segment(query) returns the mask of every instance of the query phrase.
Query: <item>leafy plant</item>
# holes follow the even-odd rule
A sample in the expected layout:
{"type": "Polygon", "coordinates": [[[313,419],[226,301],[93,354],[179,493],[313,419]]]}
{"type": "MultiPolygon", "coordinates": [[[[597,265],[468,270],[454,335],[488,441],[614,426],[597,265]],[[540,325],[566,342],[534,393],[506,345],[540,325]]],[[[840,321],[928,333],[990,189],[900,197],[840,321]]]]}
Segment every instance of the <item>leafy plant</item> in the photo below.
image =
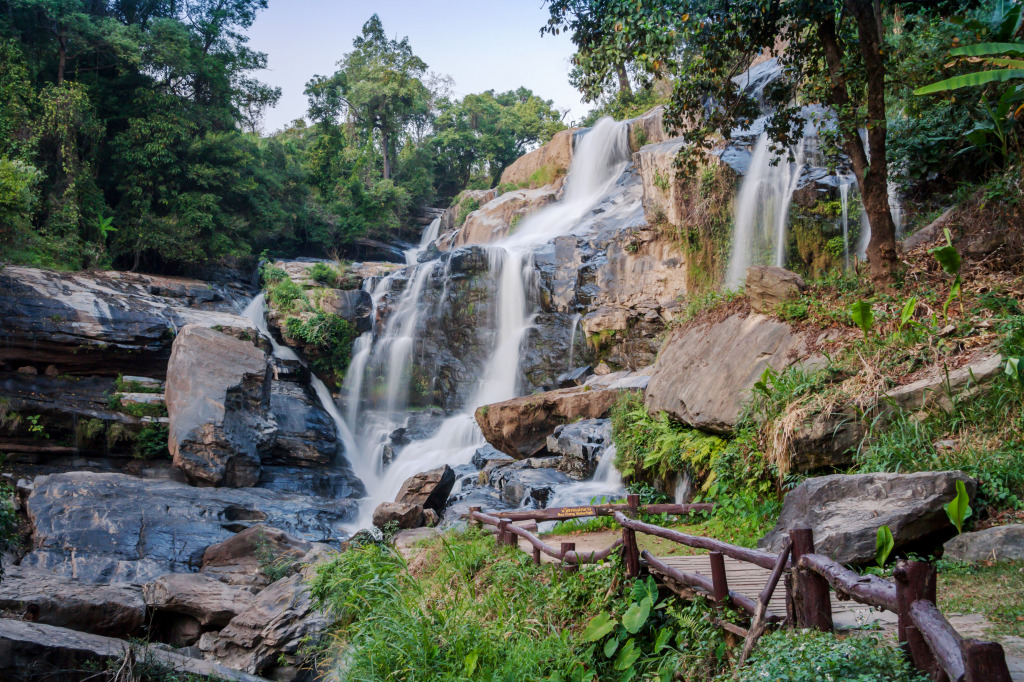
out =
{"type": "Polygon", "coordinates": [[[964,484],[962,480],[956,480],[956,495],[952,501],[946,505],[945,510],[951,522],[956,528],[958,533],[962,533],[964,521],[971,516],[972,512],[969,502],[969,497],[964,484]]]}
{"type": "Polygon", "coordinates": [[[46,431],[45,426],[40,419],[42,419],[41,415],[32,415],[26,417],[28,424],[28,431],[35,439],[48,439],[49,435],[46,431]]]}
{"type": "Polygon", "coordinates": [[[1007,358],[1004,370],[1005,374],[1013,380],[1024,391],[1024,364],[1021,363],[1021,358],[1007,358]]]}
{"type": "Polygon", "coordinates": [[[947,227],[945,234],[947,242],[946,246],[936,247],[929,250],[942,267],[943,271],[955,278],[946,301],[943,306],[943,316],[947,317],[948,309],[954,297],[961,297],[961,311],[962,309],[962,300],[961,293],[962,283],[960,272],[962,262],[960,254],[952,244],[951,235],[947,227]]]}
{"type": "Polygon", "coordinates": [[[886,563],[895,545],[894,538],[890,528],[886,525],[883,525],[878,528],[876,540],[876,563],[879,570],[884,569],[886,563]]]}
{"type": "Polygon", "coordinates": [[[917,307],[917,298],[912,296],[906,303],[902,309],[898,326],[898,331],[902,331],[903,327],[912,320],[917,307]]]}
{"type": "Polygon", "coordinates": [[[338,274],[332,267],[322,262],[318,262],[309,268],[308,273],[309,277],[314,281],[322,285],[329,286],[334,286],[338,278],[338,274]]]}
{"type": "Polygon", "coordinates": [[[853,321],[862,331],[866,339],[874,323],[874,313],[871,304],[867,301],[863,300],[859,300],[850,305],[850,314],[853,321]]]}

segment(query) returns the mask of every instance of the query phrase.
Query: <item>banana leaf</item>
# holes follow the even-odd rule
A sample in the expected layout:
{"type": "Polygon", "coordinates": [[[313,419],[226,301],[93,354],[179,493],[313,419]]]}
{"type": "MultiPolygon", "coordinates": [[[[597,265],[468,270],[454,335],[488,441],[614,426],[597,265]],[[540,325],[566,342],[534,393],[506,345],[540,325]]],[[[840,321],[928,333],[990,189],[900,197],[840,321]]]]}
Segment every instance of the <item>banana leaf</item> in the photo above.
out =
{"type": "Polygon", "coordinates": [[[960,47],[952,49],[949,54],[952,56],[969,57],[979,57],[993,55],[1020,54],[1024,54],[1024,43],[1018,42],[993,42],[991,43],[979,43],[960,47]]]}
{"type": "Polygon", "coordinates": [[[968,87],[974,87],[996,82],[1003,82],[1011,80],[1024,78],[1024,69],[998,69],[972,73],[954,77],[924,86],[915,90],[914,94],[919,96],[950,91],[968,87]]]}

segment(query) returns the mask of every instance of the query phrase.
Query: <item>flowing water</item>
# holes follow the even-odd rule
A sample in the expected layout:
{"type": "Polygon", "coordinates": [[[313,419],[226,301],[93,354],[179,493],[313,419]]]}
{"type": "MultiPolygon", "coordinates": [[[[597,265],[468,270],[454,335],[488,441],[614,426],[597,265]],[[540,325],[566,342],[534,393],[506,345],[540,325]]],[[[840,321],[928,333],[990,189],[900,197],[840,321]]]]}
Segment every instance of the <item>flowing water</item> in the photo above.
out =
{"type": "Polygon", "coordinates": [[[772,264],[784,268],[785,262],[788,216],[793,195],[799,184],[804,165],[806,136],[793,151],[794,162],[772,153],[771,143],[766,133],[762,133],[757,139],[748,171],[742,183],[736,199],[733,239],[725,283],[727,288],[740,288],[745,281],[747,268],[753,265],[772,264]]]}
{"type": "Polygon", "coordinates": [[[844,249],[844,269],[849,271],[850,263],[849,215],[849,191],[851,186],[854,182],[853,178],[849,176],[837,176],[837,180],[841,201],[841,219],[844,249]]]}
{"type": "Polygon", "coordinates": [[[358,526],[369,525],[374,508],[381,502],[392,500],[407,477],[446,464],[453,466],[468,463],[474,452],[485,443],[473,415],[478,406],[514,398],[522,391],[519,361],[521,346],[538,308],[537,284],[533,258],[533,248],[578,229],[599,202],[609,194],[629,164],[630,156],[625,125],[605,118],[581,139],[575,152],[562,199],[522,219],[513,235],[485,247],[493,289],[494,314],[490,316],[485,336],[491,340],[487,359],[480,369],[480,379],[463,408],[444,419],[434,436],[410,442],[387,467],[381,458],[388,435],[409,422],[408,398],[420,333],[436,314],[423,301],[424,288],[431,277],[441,277],[447,284],[451,259],[415,262],[437,236],[439,222],[428,227],[419,246],[407,253],[408,268],[387,277],[378,287],[394,286],[383,282],[402,279],[406,286],[383,327],[360,339],[346,382],[347,422],[355,427],[355,445],[348,456],[369,492],[361,504],[358,526]],[[371,390],[377,383],[368,378],[384,378],[384,402],[371,390]]]}

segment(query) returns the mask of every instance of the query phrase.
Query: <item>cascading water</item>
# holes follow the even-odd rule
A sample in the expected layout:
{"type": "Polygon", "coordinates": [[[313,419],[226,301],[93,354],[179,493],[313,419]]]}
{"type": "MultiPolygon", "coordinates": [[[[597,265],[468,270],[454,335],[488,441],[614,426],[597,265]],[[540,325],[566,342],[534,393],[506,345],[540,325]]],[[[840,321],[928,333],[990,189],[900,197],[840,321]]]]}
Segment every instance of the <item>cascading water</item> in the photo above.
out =
{"type": "Polygon", "coordinates": [[[570,334],[570,341],[567,371],[574,369],[575,345],[576,337],[580,322],[582,318],[581,314],[577,313],[573,316],[570,334]]]}
{"type": "Polygon", "coordinates": [[[850,250],[849,227],[849,190],[854,181],[850,176],[837,176],[837,182],[841,199],[841,216],[844,247],[844,269],[848,270],[850,266],[850,250]]]}
{"type": "MultiPolygon", "coordinates": [[[[346,397],[350,424],[358,425],[359,454],[350,456],[369,493],[362,503],[359,524],[368,525],[375,507],[381,502],[393,500],[402,483],[410,476],[446,464],[453,466],[469,462],[474,452],[485,442],[472,414],[480,406],[516,397],[520,390],[520,346],[533,321],[538,299],[532,249],[559,236],[569,234],[584,225],[595,206],[608,195],[629,164],[630,154],[625,124],[603,119],[579,141],[567,178],[563,199],[523,219],[514,234],[486,248],[492,281],[496,281],[495,309],[486,336],[491,339],[489,357],[482,367],[479,382],[461,411],[445,419],[432,437],[410,442],[386,468],[382,461],[383,444],[391,431],[406,424],[409,416],[403,397],[408,396],[424,305],[422,300],[425,284],[439,266],[439,261],[414,263],[436,236],[437,225],[429,226],[414,257],[406,254],[410,267],[387,278],[406,278],[405,288],[382,332],[373,337],[372,347],[359,347],[366,359],[351,367],[346,397]],[[377,389],[369,376],[385,376],[385,405],[369,393],[377,389]],[[358,379],[350,377],[356,370],[368,376],[358,379]]],[[[611,481],[615,474],[611,456],[601,475],[611,481]]],[[[612,487],[621,488],[621,480],[612,487]]]]}
{"type": "Polygon", "coordinates": [[[439,235],[441,219],[436,217],[428,226],[422,234],[420,243],[415,247],[406,251],[405,253],[407,265],[415,265],[418,261],[419,255],[423,252],[437,239],[439,235]]]}
{"type": "Polygon", "coordinates": [[[794,163],[771,152],[771,143],[766,133],[761,133],[757,140],[749,168],[737,195],[732,248],[725,283],[727,288],[737,288],[743,285],[748,266],[770,263],[781,267],[785,265],[785,250],[789,209],[804,166],[805,140],[801,140],[793,151],[794,163]]]}

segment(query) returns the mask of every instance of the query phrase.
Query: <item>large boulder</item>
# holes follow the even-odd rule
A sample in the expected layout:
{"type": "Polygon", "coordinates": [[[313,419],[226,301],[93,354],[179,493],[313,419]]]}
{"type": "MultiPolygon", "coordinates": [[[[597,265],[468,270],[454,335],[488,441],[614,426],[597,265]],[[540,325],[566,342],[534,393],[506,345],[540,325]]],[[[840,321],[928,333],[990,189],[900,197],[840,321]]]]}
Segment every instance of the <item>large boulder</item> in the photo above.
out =
{"type": "Polygon", "coordinates": [[[759,314],[736,313],[718,322],[691,325],[675,330],[668,338],[656,363],[645,393],[645,404],[652,414],[665,412],[675,419],[690,426],[714,433],[729,434],[735,426],[748,393],[769,365],[778,372],[799,362],[809,369],[826,363],[825,359],[811,351],[810,339],[787,324],[759,314]]]}
{"type": "Polygon", "coordinates": [[[447,500],[456,481],[456,474],[447,464],[437,468],[414,475],[405,481],[395,499],[399,503],[413,504],[432,509],[439,514],[443,512],[447,500]]]}
{"type": "Polygon", "coordinates": [[[33,529],[33,551],[23,559],[22,565],[39,567],[92,584],[127,583],[142,585],[167,572],[193,572],[201,567],[205,549],[259,523],[276,527],[307,541],[330,542],[344,539],[337,528],[356,514],[357,504],[354,500],[328,500],[309,496],[288,495],[260,489],[197,488],[167,480],[146,480],[122,474],[75,472],[37,477],[25,507],[33,529]]]}
{"type": "Polygon", "coordinates": [[[245,487],[257,484],[260,472],[260,450],[272,442],[276,426],[270,414],[270,376],[267,354],[251,344],[213,330],[191,325],[181,330],[174,342],[168,369],[166,399],[170,422],[169,446],[174,462],[195,485],[245,487]]]}
{"type": "MultiPolygon", "coordinates": [[[[133,648],[127,641],[45,624],[9,619],[0,619],[0,678],[7,682],[38,682],[42,680],[59,680],[63,682],[84,682],[97,679],[97,672],[92,665],[118,661],[133,648]]],[[[265,679],[231,669],[212,661],[190,657],[163,647],[150,645],[134,653],[160,666],[203,679],[215,679],[230,682],[266,682],[265,679]]]]}
{"type": "Polygon", "coordinates": [[[751,307],[754,311],[762,313],[771,313],[778,304],[784,301],[797,298],[806,290],[807,286],[802,277],[795,273],[776,266],[754,266],[747,269],[745,287],[745,291],[750,301],[751,307]]]}
{"type": "Polygon", "coordinates": [[[274,380],[271,385],[270,408],[276,427],[273,445],[265,450],[260,458],[262,465],[292,465],[323,468],[332,463],[338,455],[337,428],[332,418],[305,386],[296,382],[274,380]]]}
{"type": "Polygon", "coordinates": [[[575,129],[561,131],[555,134],[549,142],[539,148],[521,156],[502,172],[501,184],[529,185],[536,174],[542,173],[550,177],[557,177],[564,176],[568,171],[572,160],[575,129]]]}
{"type": "Polygon", "coordinates": [[[497,466],[483,472],[487,477],[489,485],[497,490],[502,500],[507,504],[514,506],[524,506],[538,508],[546,507],[557,487],[571,483],[572,479],[557,469],[562,460],[560,457],[535,457],[508,463],[496,462],[497,466]]]}
{"type": "Polygon", "coordinates": [[[972,562],[990,560],[998,561],[1017,560],[1024,560],[1024,523],[992,527],[984,530],[959,534],[944,544],[943,558],[972,562]]]}
{"type": "Polygon", "coordinates": [[[259,594],[246,610],[236,616],[215,636],[200,642],[200,648],[213,655],[215,659],[232,668],[255,674],[268,673],[279,667],[292,667],[303,659],[303,645],[314,644],[327,625],[327,618],[314,607],[306,582],[310,576],[298,573],[274,583],[259,594]]]}
{"type": "Polygon", "coordinates": [[[99,586],[80,582],[70,577],[24,566],[12,566],[7,569],[0,584],[0,610],[11,612],[26,620],[44,624],[61,626],[105,636],[126,637],[139,635],[146,621],[146,606],[140,588],[128,585],[99,586]]]}
{"type": "Polygon", "coordinates": [[[945,507],[956,495],[956,481],[963,481],[972,500],[976,490],[976,481],[959,470],[908,474],[879,473],[852,475],[839,474],[808,479],[786,495],[782,511],[774,529],[758,542],[758,546],[774,552],[780,551],[791,529],[810,528],[813,532],[816,552],[833,558],[843,564],[857,564],[871,561],[875,558],[877,531],[880,526],[887,525],[892,532],[896,549],[909,548],[930,552],[933,547],[924,545],[943,540],[955,530],[947,517],[945,507]]]}
{"type": "Polygon", "coordinates": [[[453,249],[472,244],[484,244],[502,239],[510,234],[515,226],[529,214],[555,201],[557,193],[555,186],[550,185],[536,189],[524,189],[507,192],[490,201],[469,215],[464,224],[450,240],[442,240],[439,245],[445,249],[453,249]]]}
{"type": "Polygon", "coordinates": [[[476,410],[475,417],[487,441],[497,449],[515,458],[531,457],[545,448],[547,438],[559,425],[582,419],[597,419],[606,417],[619,397],[621,390],[595,388],[586,385],[530,395],[480,407],[476,410]]]}
{"type": "Polygon", "coordinates": [[[232,312],[231,298],[242,293],[200,281],[116,272],[59,272],[19,266],[6,266],[0,273],[0,319],[4,319],[0,348],[0,372],[30,365],[41,374],[51,364],[58,374],[115,376],[130,367],[133,375],[164,376],[175,330],[191,324],[219,328],[234,335],[256,337],[256,332],[251,322],[232,312]]]}
{"type": "Polygon", "coordinates": [[[319,307],[325,312],[337,315],[353,323],[359,333],[371,330],[372,324],[371,316],[373,309],[373,303],[369,292],[362,289],[343,290],[335,289],[327,289],[319,301],[319,307]]]}
{"type": "Polygon", "coordinates": [[[233,618],[250,606],[255,596],[249,589],[230,585],[203,573],[165,574],[142,588],[146,605],[158,614],[179,614],[195,618],[203,629],[224,627],[233,618]]]}
{"type": "Polygon", "coordinates": [[[425,524],[423,505],[403,502],[385,502],[380,504],[374,509],[372,520],[374,525],[378,528],[383,528],[392,523],[397,525],[401,529],[408,529],[417,528],[425,524]]]}

